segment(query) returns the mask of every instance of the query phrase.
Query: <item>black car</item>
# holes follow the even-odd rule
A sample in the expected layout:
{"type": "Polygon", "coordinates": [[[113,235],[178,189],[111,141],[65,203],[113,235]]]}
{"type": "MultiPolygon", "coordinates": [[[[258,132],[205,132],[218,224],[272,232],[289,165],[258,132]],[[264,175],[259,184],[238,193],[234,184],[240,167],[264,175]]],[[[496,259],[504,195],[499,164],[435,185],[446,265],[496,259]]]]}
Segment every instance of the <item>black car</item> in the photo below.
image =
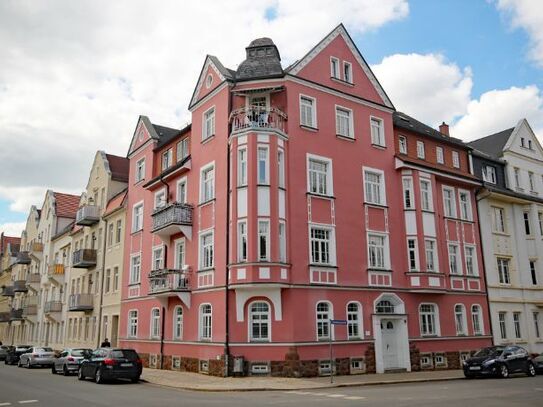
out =
{"type": "Polygon", "coordinates": [[[84,380],[91,377],[95,382],[99,384],[112,379],[129,379],[134,383],[139,381],[142,371],[142,361],[136,351],[132,349],[123,349],[99,348],[90,354],[86,354],[84,359],[81,363],[78,375],[78,380],[84,380]]]}
{"type": "Polygon", "coordinates": [[[540,355],[534,358],[533,361],[537,373],[539,374],[543,374],[543,354],[540,354],[540,355]]]}
{"type": "Polygon", "coordinates": [[[18,364],[19,361],[21,356],[22,355],[28,352],[29,346],[18,346],[16,347],[11,347],[6,356],[5,360],[5,364],[8,365],[14,365],[18,364]]]}
{"type": "Polygon", "coordinates": [[[481,349],[470,358],[463,363],[464,374],[466,378],[472,378],[478,376],[496,376],[504,378],[508,378],[510,374],[520,372],[532,377],[536,374],[535,366],[528,353],[524,348],[517,346],[494,346],[481,349]]]}

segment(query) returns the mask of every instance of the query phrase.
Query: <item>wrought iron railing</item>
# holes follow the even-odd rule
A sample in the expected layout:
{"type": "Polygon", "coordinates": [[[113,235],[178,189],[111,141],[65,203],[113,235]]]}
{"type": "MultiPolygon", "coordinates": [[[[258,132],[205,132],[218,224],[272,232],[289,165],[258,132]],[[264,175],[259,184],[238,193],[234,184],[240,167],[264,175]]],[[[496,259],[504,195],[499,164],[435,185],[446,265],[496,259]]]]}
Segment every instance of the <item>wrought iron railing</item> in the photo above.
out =
{"type": "Polygon", "coordinates": [[[193,208],[191,204],[175,203],[170,204],[154,211],[152,215],[153,223],[153,231],[159,230],[170,225],[192,225],[192,214],[193,208]]]}
{"type": "Polygon", "coordinates": [[[190,284],[189,273],[184,271],[171,269],[165,269],[163,270],[158,270],[152,271],[149,275],[149,293],[152,294],[175,291],[188,291],[190,288],[190,284]]]}
{"type": "Polygon", "coordinates": [[[62,302],[58,301],[47,301],[45,304],[44,308],[44,312],[47,313],[61,312],[62,310],[62,302]]]}
{"type": "Polygon", "coordinates": [[[81,249],[74,251],[73,256],[72,266],[78,268],[87,268],[96,266],[97,258],[97,251],[94,249],[81,249]]]}
{"type": "Polygon", "coordinates": [[[265,129],[275,129],[285,133],[285,123],[287,119],[287,115],[276,107],[268,108],[257,106],[249,106],[233,110],[230,115],[230,119],[232,126],[232,132],[250,128],[265,129]]]}
{"type": "Polygon", "coordinates": [[[94,308],[94,298],[93,294],[72,294],[69,298],[68,310],[72,311],[91,310],[94,308]]]}
{"type": "Polygon", "coordinates": [[[79,208],[76,214],[76,224],[81,225],[86,225],[86,226],[94,224],[100,220],[100,207],[95,205],[86,205],[79,208]]]}

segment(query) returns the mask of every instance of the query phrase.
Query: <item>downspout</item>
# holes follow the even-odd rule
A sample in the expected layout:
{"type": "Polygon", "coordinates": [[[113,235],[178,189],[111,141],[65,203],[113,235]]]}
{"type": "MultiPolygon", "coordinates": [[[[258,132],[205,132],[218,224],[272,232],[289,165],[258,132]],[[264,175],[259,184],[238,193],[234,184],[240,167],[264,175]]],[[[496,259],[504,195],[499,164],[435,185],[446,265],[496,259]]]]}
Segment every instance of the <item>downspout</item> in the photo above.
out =
{"type": "MultiPolygon", "coordinates": [[[[165,320],[166,312],[166,308],[163,304],[162,307],[161,329],[160,334],[160,369],[164,368],[163,367],[164,340],[165,320]]],[[[160,182],[165,185],[166,191],[166,200],[165,205],[167,205],[169,201],[169,195],[170,191],[169,184],[163,180],[163,176],[161,173],[160,178],[160,182]]],[[[167,263],[168,246],[164,244],[163,265],[165,266],[167,263]]],[[[166,306],[167,304],[167,298],[166,300],[166,306]]]]}
{"type": "Polygon", "coordinates": [[[97,348],[101,345],[100,339],[101,335],[102,319],[103,313],[102,307],[103,301],[103,296],[105,269],[106,248],[107,236],[108,220],[104,220],[105,223],[104,228],[103,238],[102,257],[102,268],[100,284],[99,312],[98,315],[98,323],[97,348]]]}

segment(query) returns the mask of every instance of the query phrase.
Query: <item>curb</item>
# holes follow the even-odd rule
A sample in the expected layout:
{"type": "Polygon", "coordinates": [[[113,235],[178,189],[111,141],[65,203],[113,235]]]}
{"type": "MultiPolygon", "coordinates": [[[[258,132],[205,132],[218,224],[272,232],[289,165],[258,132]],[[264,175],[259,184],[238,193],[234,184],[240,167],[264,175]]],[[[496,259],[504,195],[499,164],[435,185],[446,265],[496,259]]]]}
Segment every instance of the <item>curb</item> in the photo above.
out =
{"type": "Polygon", "coordinates": [[[451,377],[431,378],[419,378],[396,380],[386,380],[370,382],[339,383],[325,386],[311,387],[287,388],[269,388],[265,387],[240,389],[228,388],[215,389],[211,388],[198,388],[187,386],[174,386],[158,383],[154,383],[144,379],[140,379],[140,382],[156,386],[182,390],[201,392],[246,392],[281,391],[285,392],[294,391],[307,391],[339,388],[358,387],[384,385],[421,383],[430,382],[450,381],[459,380],[464,380],[464,377],[450,376],[451,377]]]}

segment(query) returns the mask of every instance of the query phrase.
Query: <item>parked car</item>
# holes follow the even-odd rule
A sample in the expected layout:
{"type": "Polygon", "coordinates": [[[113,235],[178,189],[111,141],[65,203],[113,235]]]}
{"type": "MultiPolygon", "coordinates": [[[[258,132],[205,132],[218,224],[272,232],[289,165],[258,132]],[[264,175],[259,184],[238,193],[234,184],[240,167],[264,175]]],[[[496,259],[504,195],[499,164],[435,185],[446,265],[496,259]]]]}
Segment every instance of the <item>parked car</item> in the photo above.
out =
{"type": "Polygon", "coordinates": [[[533,359],[533,361],[536,371],[536,373],[541,374],[543,374],[543,354],[541,354],[539,355],[533,359]]]}
{"type": "Polygon", "coordinates": [[[129,379],[134,383],[139,381],[142,371],[142,361],[136,351],[132,349],[125,349],[99,348],[94,351],[81,362],[78,374],[78,380],[84,380],[91,377],[96,383],[100,384],[107,380],[116,379],[129,379]]]}
{"type": "Polygon", "coordinates": [[[18,362],[19,367],[25,366],[27,368],[31,368],[35,366],[51,366],[55,359],[55,353],[52,348],[48,347],[32,347],[27,350],[27,352],[22,354],[18,362]]]}
{"type": "Polygon", "coordinates": [[[504,378],[508,378],[513,373],[521,372],[533,377],[536,373],[534,364],[528,352],[523,348],[519,346],[494,346],[481,349],[470,358],[464,362],[463,367],[465,378],[472,378],[478,376],[496,376],[504,378]]]}
{"type": "Polygon", "coordinates": [[[55,359],[52,365],[52,373],[54,374],[62,372],[66,376],[72,373],[77,373],[79,369],[81,361],[84,359],[84,356],[92,353],[91,349],[78,348],[76,349],[65,349],[60,353],[59,357],[55,359]]]}
{"type": "Polygon", "coordinates": [[[1,347],[0,345],[0,361],[5,361],[6,358],[9,351],[11,347],[6,345],[2,345],[1,347]]]}
{"type": "Polygon", "coordinates": [[[7,365],[14,365],[18,363],[21,355],[27,352],[30,346],[20,345],[16,347],[10,347],[10,348],[6,356],[5,363],[7,365]]]}

